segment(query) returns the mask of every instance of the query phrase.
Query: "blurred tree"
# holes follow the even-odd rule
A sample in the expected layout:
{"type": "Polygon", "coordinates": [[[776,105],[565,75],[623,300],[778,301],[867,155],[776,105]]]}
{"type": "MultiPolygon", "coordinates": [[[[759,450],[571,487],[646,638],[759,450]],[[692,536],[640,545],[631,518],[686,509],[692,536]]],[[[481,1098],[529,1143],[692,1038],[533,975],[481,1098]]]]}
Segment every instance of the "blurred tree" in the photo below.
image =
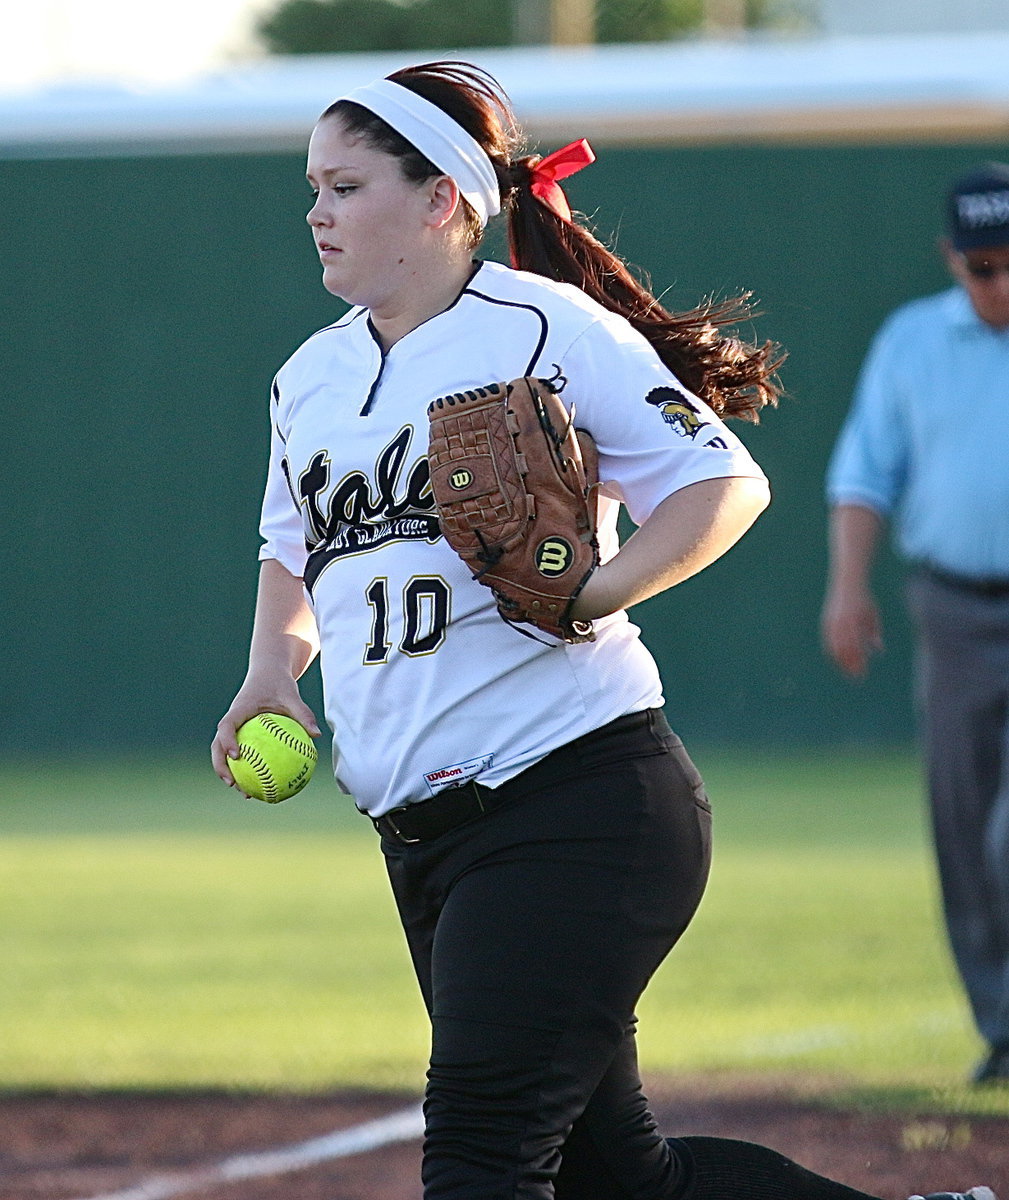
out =
{"type": "Polygon", "coordinates": [[[596,40],[601,43],[657,41],[686,34],[699,29],[703,18],[703,0],[597,0],[596,15],[596,40]]]}
{"type": "Polygon", "coordinates": [[[507,44],[510,40],[510,0],[397,0],[284,0],[271,12],[265,13],[257,23],[257,32],[271,54],[299,54],[432,48],[444,46],[478,46],[507,44]]]}
{"type": "MultiPolygon", "coordinates": [[[[515,0],[283,0],[257,21],[257,33],[271,54],[300,54],[509,45],[515,41],[515,0]]],[[[705,0],[596,0],[596,41],[603,42],[660,41],[697,32],[704,26],[705,0]]],[[[754,28],[777,25],[782,0],[745,0],[745,25],[754,28]]]]}

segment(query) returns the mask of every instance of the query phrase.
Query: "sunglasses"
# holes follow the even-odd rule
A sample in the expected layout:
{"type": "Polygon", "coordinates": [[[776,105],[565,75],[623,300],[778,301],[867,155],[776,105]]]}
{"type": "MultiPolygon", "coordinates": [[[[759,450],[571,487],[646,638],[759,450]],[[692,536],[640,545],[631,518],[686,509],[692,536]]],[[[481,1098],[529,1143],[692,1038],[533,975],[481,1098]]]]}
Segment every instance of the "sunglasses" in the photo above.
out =
{"type": "Polygon", "coordinates": [[[981,281],[989,281],[1002,272],[1009,274],[1009,263],[998,265],[985,262],[973,263],[962,256],[962,262],[967,272],[974,278],[981,281]]]}

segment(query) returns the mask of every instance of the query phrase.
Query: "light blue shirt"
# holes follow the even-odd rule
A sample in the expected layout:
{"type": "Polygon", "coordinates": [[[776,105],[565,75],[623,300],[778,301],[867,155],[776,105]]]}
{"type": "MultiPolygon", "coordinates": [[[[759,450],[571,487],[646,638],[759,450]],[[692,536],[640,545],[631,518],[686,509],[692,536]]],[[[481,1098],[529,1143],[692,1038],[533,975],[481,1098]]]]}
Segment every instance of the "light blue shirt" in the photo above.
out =
{"type": "Polygon", "coordinates": [[[898,549],[907,559],[973,578],[1009,578],[1009,331],[994,329],[978,318],[960,286],[901,306],[884,322],[866,357],[851,410],[837,442],[827,474],[828,503],[866,505],[894,522],[898,549]]]}

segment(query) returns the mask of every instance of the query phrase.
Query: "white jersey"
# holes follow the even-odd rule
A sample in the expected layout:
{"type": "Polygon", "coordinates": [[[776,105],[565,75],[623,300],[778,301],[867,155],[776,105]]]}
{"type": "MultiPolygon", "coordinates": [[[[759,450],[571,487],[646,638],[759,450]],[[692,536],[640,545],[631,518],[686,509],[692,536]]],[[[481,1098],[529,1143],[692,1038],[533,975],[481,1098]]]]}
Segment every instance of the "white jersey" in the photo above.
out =
{"type": "Polygon", "coordinates": [[[452,306],[419,326],[383,353],[365,310],[357,309],[309,338],[279,371],[272,393],[272,449],[262,520],[262,558],[272,558],[303,579],[320,631],[326,717],[333,731],[338,781],[372,817],[475,778],[493,788],[554,749],[620,715],[663,703],[657,666],[623,611],[595,623],[596,641],[574,645],[526,636],[500,618],[489,590],[477,582],[439,533],[427,470],[428,404],[439,396],[525,375],[564,376],[563,401],[597,443],[603,492],[599,542],[604,561],[618,551],[616,520],[621,501],[638,525],[671,493],[700,480],[732,476],[764,477],[737,437],[666,369],[648,343],[627,324],[572,287],[485,261],[452,306]]]}

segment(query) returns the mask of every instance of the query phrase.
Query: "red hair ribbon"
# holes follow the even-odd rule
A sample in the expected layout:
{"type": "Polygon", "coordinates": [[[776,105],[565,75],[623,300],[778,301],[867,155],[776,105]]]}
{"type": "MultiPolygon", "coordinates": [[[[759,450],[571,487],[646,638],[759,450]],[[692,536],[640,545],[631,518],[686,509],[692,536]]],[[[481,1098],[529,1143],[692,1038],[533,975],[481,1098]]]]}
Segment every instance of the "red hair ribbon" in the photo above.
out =
{"type": "Polygon", "coordinates": [[[571,223],[572,213],[564,192],[557,181],[575,173],[594,162],[596,157],[587,140],[582,138],[546,156],[535,165],[530,167],[532,193],[542,203],[566,223],[571,223]]]}

